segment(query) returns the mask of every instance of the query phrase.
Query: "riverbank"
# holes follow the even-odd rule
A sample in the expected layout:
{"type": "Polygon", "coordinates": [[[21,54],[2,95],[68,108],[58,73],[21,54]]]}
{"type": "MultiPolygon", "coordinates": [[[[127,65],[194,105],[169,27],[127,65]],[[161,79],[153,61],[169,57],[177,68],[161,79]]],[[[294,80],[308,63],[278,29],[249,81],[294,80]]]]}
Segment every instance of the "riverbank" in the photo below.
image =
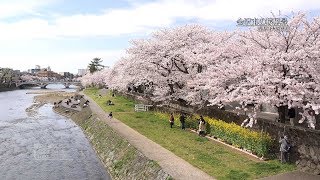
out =
{"type": "Polygon", "coordinates": [[[0,92],[10,91],[18,89],[19,88],[13,87],[9,88],[0,88],[0,92]]]}
{"type": "MultiPolygon", "coordinates": [[[[99,157],[101,161],[104,165],[106,170],[110,173],[113,179],[160,179],[158,180],[172,179],[167,173],[163,171],[159,165],[154,161],[150,160],[129,143],[127,140],[122,137],[113,130],[101,119],[97,115],[93,114],[89,102],[89,107],[83,108],[79,112],[75,112],[66,111],[67,109],[62,106],[55,108],[54,107],[54,111],[60,114],[71,118],[83,131],[89,140],[99,157]]],[[[82,99],[80,104],[83,104],[85,100],[82,99]]]]}
{"type": "MultiPolygon", "coordinates": [[[[135,147],[147,157],[155,161],[160,165],[162,169],[175,179],[188,180],[198,179],[205,180],[210,180],[215,178],[210,176],[196,167],[193,166],[184,160],[155,142],[132,128],[131,128],[124,123],[119,120],[115,118],[109,118],[107,113],[102,109],[103,105],[97,103],[103,100],[105,105],[107,98],[103,97],[99,97],[98,92],[93,98],[85,96],[87,98],[92,102],[91,107],[98,117],[111,127],[116,132],[123,137],[131,144],[135,147]],[[96,98],[100,99],[98,102],[96,98]]],[[[149,129],[148,125],[139,125],[147,131],[149,129]]],[[[166,141],[167,141],[168,137],[167,135],[159,137],[166,141]]],[[[135,115],[131,113],[127,114],[133,119],[135,118],[135,115]]],[[[185,147],[180,147],[180,149],[185,149],[185,147]]],[[[177,141],[171,144],[178,143],[177,141]]],[[[119,102],[115,103],[119,105],[119,102]]],[[[130,103],[126,105],[132,105],[130,103]]],[[[163,129],[157,129],[161,131],[163,129]]]]}
{"type": "Polygon", "coordinates": [[[103,94],[101,90],[93,88],[89,89],[89,88],[84,91],[90,97],[106,112],[112,111],[115,118],[119,119],[123,123],[130,127],[149,139],[165,148],[186,161],[195,167],[218,179],[255,179],[294,170],[294,165],[282,164],[276,159],[267,161],[260,161],[255,158],[249,157],[241,152],[235,150],[220,143],[203,138],[189,131],[181,130],[180,124],[179,120],[175,121],[175,125],[171,129],[168,122],[169,115],[153,111],[143,112],[135,112],[134,109],[135,104],[140,104],[119,95],[112,96],[112,93],[103,94]],[[111,100],[114,104],[113,106],[106,105],[107,100],[111,100]],[[104,95],[101,98],[98,94],[104,95]]]}
{"type": "Polygon", "coordinates": [[[57,102],[75,95],[75,93],[74,92],[56,91],[33,91],[25,93],[28,94],[39,94],[35,96],[34,95],[34,100],[32,105],[27,108],[26,107],[26,111],[29,116],[34,116],[36,113],[37,115],[37,110],[44,105],[48,103],[50,104],[54,104],[54,102],[57,102]]]}

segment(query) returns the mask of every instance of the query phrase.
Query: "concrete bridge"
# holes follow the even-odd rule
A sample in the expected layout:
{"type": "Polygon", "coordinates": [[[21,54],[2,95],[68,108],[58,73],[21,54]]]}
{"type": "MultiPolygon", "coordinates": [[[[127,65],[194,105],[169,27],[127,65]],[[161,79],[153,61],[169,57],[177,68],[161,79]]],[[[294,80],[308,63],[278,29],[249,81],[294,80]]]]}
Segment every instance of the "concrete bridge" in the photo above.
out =
{"type": "Polygon", "coordinates": [[[30,85],[34,86],[38,86],[42,88],[42,89],[46,89],[47,85],[52,84],[62,84],[66,87],[64,88],[69,88],[71,84],[72,85],[79,86],[82,84],[78,81],[25,81],[23,82],[16,82],[16,87],[18,87],[22,89],[26,86],[30,85]]]}

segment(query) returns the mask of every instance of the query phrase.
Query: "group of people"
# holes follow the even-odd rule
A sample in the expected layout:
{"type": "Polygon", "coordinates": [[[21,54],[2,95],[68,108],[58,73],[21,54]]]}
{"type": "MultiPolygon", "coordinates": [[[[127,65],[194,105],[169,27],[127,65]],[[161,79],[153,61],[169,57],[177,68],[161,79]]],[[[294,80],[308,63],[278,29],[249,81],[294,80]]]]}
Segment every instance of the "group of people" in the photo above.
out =
{"type": "MultiPolygon", "coordinates": [[[[180,115],[180,119],[179,117],[181,124],[181,128],[184,129],[185,129],[185,121],[186,117],[185,117],[184,113],[181,113],[180,115]]],[[[170,115],[169,124],[170,122],[170,127],[173,128],[174,122],[174,117],[172,112],[170,115]]]]}
{"type": "Polygon", "coordinates": [[[107,102],[107,105],[114,105],[114,104],[111,100],[107,100],[106,104],[107,102]]]}
{"type": "MultiPolygon", "coordinates": [[[[109,105],[114,105],[114,104],[111,100],[107,100],[106,104],[109,105]]],[[[112,118],[113,116],[112,112],[111,111],[108,115],[109,118],[112,118]]],[[[100,94],[98,94],[98,97],[100,98],[104,97],[100,94]]],[[[115,97],[115,95],[116,94],[112,93],[112,97],[115,97]]]]}
{"type": "MultiPolygon", "coordinates": [[[[282,163],[289,162],[289,157],[292,145],[291,147],[291,145],[288,140],[288,137],[286,136],[281,136],[280,141],[279,139],[280,149],[280,160],[282,163]]],[[[203,117],[201,115],[198,121],[198,132],[199,136],[205,136],[206,126],[206,122],[203,117]]],[[[186,126],[186,114],[184,113],[180,113],[179,119],[181,124],[181,129],[185,130],[186,126]]],[[[288,115],[290,119],[290,122],[293,126],[294,122],[293,121],[295,117],[295,111],[293,108],[288,110],[288,115]]],[[[170,128],[173,128],[175,121],[175,119],[173,113],[171,113],[169,118],[170,128]]],[[[113,101],[109,100],[107,101],[107,105],[113,105],[113,101]]],[[[109,119],[113,117],[113,115],[111,111],[108,115],[109,119]]],[[[86,101],[85,104],[87,104],[90,102],[86,101]]],[[[100,93],[99,96],[101,97],[100,93]]],[[[114,96],[114,95],[115,94],[111,95],[114,96]]]]}
{"type": "MultiPolygon", "coordinates": [[[[80,106],[81,99],[85,97],[82,95],[75,95],[74,97],[72,96],[65,101],[64,103],[68,106],[70,105],[71,108],[77,108],[77,106],[80,106]],[[73,102],[74,101],[76,102],[73,102]]],[[[56,102],[54,102],[54,108],[56,108],[60,106],[63,102],[61,99],[60,101],[56,102]]],[[[86,100],[83,105],[82,107],[84,108],[89,106],[89,100],[86,100]]]]}
{"type": "Polygon", "coordinates": [[[68,105],[73,101],[69,98],[69,99],[66,100],[68,101],[64,102],[68,105]]]}
{"type": "Polygon", "coordinates": [[[60,107],[60,105],[62,102],[62,100],[61,100],[57,102],[54,102],[54,108],[60,107]]]}
{"type": "Polygon", "coordinates": [[[84,104],[83,103],[83,108],[90,106],[89,105],[89,100],[86,100],[84,104]]]}
{"type": "MultiPolygon", "coordinates": [[[[203,117],[204,116],[200,116],[200,118],[198,122],[199,127],[198,128],[198,133],[200,136],[204,136],[205,135],[206,123],[203,117]]],[[[179,118],[181,125],[181,129],[185,130],[186,115],[183,113],[181,113],[179,118]]],[[[172,112],[170,115],[169,121],[170,125],[170,128],[173,128],[174,122],[174,116],[172,112]]]]}

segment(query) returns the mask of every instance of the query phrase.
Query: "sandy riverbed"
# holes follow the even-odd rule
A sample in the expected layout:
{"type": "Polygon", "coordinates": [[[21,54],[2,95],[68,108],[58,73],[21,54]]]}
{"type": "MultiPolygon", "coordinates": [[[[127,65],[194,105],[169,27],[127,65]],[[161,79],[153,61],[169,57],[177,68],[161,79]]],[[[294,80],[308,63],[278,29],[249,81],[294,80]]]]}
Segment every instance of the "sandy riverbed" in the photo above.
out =
{"type": "Polygon", "coordinates": [[[26,111],[29,116],[33,116],[36,114],[38,109],[45,104],[49,103],[52,104],[55,102],[57,102],[65,99],[75,95],[75,92],[56,91],[35,91],[33,92],[27,92],[27,94],[39,94],[34,97],[34,99],[33,103],[30,107],[26,108],[26,111]]]}

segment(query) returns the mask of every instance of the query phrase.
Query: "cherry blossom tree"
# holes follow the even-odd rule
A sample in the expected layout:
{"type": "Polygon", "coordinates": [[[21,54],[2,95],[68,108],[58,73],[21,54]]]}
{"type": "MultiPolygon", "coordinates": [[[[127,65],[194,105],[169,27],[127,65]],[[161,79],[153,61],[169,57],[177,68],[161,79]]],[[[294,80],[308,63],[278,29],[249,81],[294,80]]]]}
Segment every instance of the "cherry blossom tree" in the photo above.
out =
{"type": "MultiPolygon", "coordinates": [[[[257,74],[257,77],[263,84],[259,86],[262,90],[258,97],[263,98],[264,102],[273,104],[277,106],[279,110],[280,121],[284,122],[284,110],[288,107],[294,107],[303,108],[304,111],[315,111],[315,115],[319,113],[319,96],[320,89],[319,82],[319,67],[320,63],[319,59],[320,27],[320,22],[318,17],[311,22],[309,22],[304,14],[296,14],[288,24],[288,30],[277,32],[268,32],[260,33],[256,32],[243,35],[244,38],[255,43],[263,54],[262,59],[261,73],[257,74]]],[[[303,119],[307,118],[310,127],[314,127],[312,118],[304,115],[307,113],[301,113],[303,119]]]]}
{"type": "MultiPolygon", "coordinates": [[[[248,47],[250,53],[243,54],[236,59],[232,59],[217,65],[208,67],[208,71],[198,76],[198,88],[209,90],[211,104],[218,104],[222,102],[238,101],[247,104],[253,103],[257,105],[264,103],[272,104],[278,107],[279,111],[280,120],[284,122],[284,110],[288,107],[295,107],[302,108],[305,112],[301,114],[303,119],[308,119],[309,127],[314,128],[314,119],[307,115],[309,111],[314,111],[317,115],[319,112],[319,94],[319,43],[320,23],[319,18],[315,18],[312,22],[308,22],[304,14],[297,14],[289,21],[287,30],[277,32],[273,31],[265,32],[260,32],[255,29],[238,33],[238,42],[243,44],[240,48],[244,52],[242,47],[248,47]],[[211,77],[211,79],[205,78],[206,77],[211,77]]],[[[233,51],[238,51],[238,49],[233,49],[233,51]]]]}
{"type": "Polygon", "coordinates": [[[106,83],[105,81],[106,77],[108,77],[109,72],[111,71],[110,68],[106,67],[105,68],[99,71],[97,71],[91,74],[92,73],[87,73],[87,74],[80,78],[80,83],[81,81],[82,85],[86,87],[93,86],[103,87],[106,83]]]}
{"type": "Polygon", "coordinates": [[[92,74],[91,73],[87,73],[87,74],[79,78],[79,79],[81,83],[84,87],[88,87],[92,85],[92,81],[91,77],[92,79],[92,74]]]}
{"type": "Polygon", "coordinates": [[[123,91],[123,92],[127,91],[128,86],[138,74],[130,74],[128,70],[132,65],[128,60],[128,59],[123,57],[120,60],[115,63],[114,67],[110,70],[109,75],[105,80],[107,83],[109,88],[114,90],[123,91]]]}
{"type": "MultiPolygon", "coordinates": [[[[306,119],[310,128],[314,128],[315,115],[319,114],[320,104],[320,39],[320,18],[314,18],[310,22],[304,14],[300,13],[292,16],[288,23],[288,27],[279,31],[266,31],[262,32],[257,29],[252,29],[243,31],[223,32],[215,32],[199,25],[189,25],[173,28],[163,29],[154,33],[148,38],[131,41],[132,45],[127,51],[127,55],[117,62],[113,68],[86,75],[81,80],[84,85],[106,85],[112,89],[122,91],[135,90],[149,96],[155,101],[167,102],[173,100],[179,100],[196,105],[215,105],[222,106],[226,103],[238,102],[244,111],[248,104],[253,104],[256,111],[262,104],[270,104],[278,107],[280,119],[283,123],[285,110],[292,107],[302,109],[302,116],[301,123],[306,119]]],[[[250,127],[256,119],[255,112],[248,117],[250,127]]]]}
{"type": "Polygon", "coordinates": [[[152,38],[132,41],[133,46],[129,48],[127,52],[128,56],[127,60],[130,64],[130,67],[126,69],[127,75],[132,76],[131,82],[136,86],[142,85],[152,92],[152,96],[155,101],[179,100],[184,100],[190,90],[187,86],[187,80],[193,78],[195,74],[203,72],[208,64],[214,64],[216,59],[220,54],[219,48],[232,36],[228,33],[215,33],[200,25],[189,25],[170,29],[165,29],[152,33],[152,38]]]}
{"type": "Polygon", "coordinates": [[[36,77],[36,76],[28,74],[25,74],[23,75],[19,78],[23,81],[33,81],[39,78],[36,77]]]}

